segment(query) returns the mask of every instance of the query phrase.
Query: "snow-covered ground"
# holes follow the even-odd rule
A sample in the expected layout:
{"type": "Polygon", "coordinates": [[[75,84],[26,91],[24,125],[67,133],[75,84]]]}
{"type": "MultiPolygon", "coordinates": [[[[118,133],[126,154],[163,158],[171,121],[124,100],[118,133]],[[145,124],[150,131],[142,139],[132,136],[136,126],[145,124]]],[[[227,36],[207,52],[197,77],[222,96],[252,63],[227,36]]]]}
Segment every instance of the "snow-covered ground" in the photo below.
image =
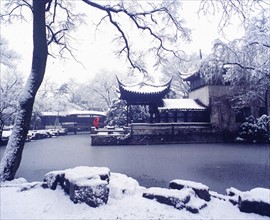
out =
{"type": "MultiPolygon", "coordinates": [[[[159,203],[155,200],[152,200],[142,197],[143,193],[150,190],[140,186],[137,181],[123,174],[111,173],[109,187],[110,191],[108,203],[97,208],[92,208],[84,203],[75,204],[70,200],[68,195],[58,186],[56,190],[46,189],[41,187],[42,182],[27,182],[23,177],[9,182],[5,182],[1,184],[0,203],[1,212],[0,213],[0,219],[220,219],[269,219],[269,217],[251,213],[244,213],[239,210],[238,206],[229,202],[227,196],[221,195],[226,201],[212,197],[211,201],[207,202],[207,207],[202,209],[196,215],[184,209],[179,210],[171,206],[159,203]]],[[[217,194],[212,191],[211,194],[217,194]]],[[[159,189],[156,187],[155,191],[159,189]]],[[[268,195],[261,195],[265,197],[268,195]]]]}

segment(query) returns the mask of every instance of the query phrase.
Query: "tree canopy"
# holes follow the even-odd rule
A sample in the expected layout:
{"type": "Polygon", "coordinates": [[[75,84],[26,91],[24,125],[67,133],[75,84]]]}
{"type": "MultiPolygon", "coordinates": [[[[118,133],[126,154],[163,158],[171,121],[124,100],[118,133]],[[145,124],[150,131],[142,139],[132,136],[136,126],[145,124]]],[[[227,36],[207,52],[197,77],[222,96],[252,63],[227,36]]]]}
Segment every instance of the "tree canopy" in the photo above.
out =
{"type": "Polygon", "coordinates": [[[270,58],[269,60],[270,52],[270,21],[269,17],[270,13],[269,9],[267,10],[262,10],[259,15],[256,16],[247,21],[246,31],[244,36],[242,38],[236,39],[228,43],[217,40],[214,45],[213,53],[204,60],[202,64],[202,70],[201,72],[207,80],[213,83],[226,84],[230,84],[234,97],[233,101],[236,101],[238,107],[242,107],[252,103],[255,103],[259,101],[266,102],[266,94],[269,89],[270,81],[270,58]]]}

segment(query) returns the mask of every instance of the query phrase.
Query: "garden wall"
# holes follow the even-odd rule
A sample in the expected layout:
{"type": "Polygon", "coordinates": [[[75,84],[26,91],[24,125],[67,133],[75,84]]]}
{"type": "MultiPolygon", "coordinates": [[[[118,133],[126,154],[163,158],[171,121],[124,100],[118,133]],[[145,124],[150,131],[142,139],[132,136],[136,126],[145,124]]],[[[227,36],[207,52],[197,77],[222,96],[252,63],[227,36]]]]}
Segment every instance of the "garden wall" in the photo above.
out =
{"type": "Polygon", "coordinates": [[[91,141],[93,146],[100,145],[140,145],[163,144],[188,143],[208,143],[229,142],[233,139],[225,134],[213,132],[210,123],[158,123],[154,124],[142,123],[135,123],[131,125],[131,132],[127,134],[120,135],[111,133],[112,134],[91,134],[91,141]]]}

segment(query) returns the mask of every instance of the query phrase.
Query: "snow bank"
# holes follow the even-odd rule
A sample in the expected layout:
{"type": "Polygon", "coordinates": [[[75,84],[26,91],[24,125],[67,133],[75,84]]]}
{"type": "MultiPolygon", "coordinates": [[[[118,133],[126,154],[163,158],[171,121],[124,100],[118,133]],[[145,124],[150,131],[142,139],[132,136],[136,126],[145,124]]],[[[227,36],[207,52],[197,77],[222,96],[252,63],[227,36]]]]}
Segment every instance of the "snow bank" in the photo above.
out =
{"type": "MultiPolygon", "coordinates": [[[[0,189],[0,219],[66,219],[210,219],[222,219],[226,220],[230,219],[265,220],[270,218],[252,213],[245,213],[240,211],[237,205],[233,205],[228,199],[229,196],[223,195],[224,199],[216,193],[209,192],[217,197],[211,196],[211,200],[208,202],[197,198],[192,188],[185,188],[180,190],[157,188],[151,188],[147,189],[140,186],[137,181],[123,174],[115,173],[111,173],[108,187],[110,191],[109,199],[106,205],[103,205],[96,208],[92,208],[84,203],[79,203],[75,204],[69,199],[67,194],[59,187],[54,190],[41,187],[42,182],[36,183],[29,183],[22,178],[9,182],[2,183],[0,189]],[[168,205],[159,203],[154,199],[150,200],[142,197],[143,193],[149,193],[149,192],[167,196],[183,198],[188,195],[191,199],[185,204],[191,208],[201,207],[206,202],[207,206],[201,209],[199,213],[195,214],[185,209],[180,210],[168,205]],[[29,187],[24,190],[20,189],[33,185],[37,187],[29,187]]],[[[267,197],[269,189],[257,189],[249,191],[248,197],[254,195],[254,199],[264,201],[267,197]]],[[[77,168],[78,173],[69,172],[70,177],[80,177],[84,168],[77,168]]]]}
{"type": "Polygon", "coordinates": [[[24,178],[17,178],[19,179],[14,179],[16,180],[10,181],[0,182],[0,187],[13,187],[20,186],[26,183],[28,183],[28,181],[24,178]]]}

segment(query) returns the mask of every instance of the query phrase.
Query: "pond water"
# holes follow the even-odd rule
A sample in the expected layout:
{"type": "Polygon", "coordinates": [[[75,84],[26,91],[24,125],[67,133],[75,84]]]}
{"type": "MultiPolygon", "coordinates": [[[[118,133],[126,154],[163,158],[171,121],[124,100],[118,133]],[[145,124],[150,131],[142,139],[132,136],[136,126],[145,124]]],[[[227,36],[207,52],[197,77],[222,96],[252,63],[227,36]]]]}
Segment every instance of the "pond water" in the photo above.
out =
{"type": "MultiPolygon", "coordinates": [[[[44,175],[50,171],[71,168],[77,166],[106,166],[113,172],[123,173],[138,180],[140,185],[148,187],[155,186],[168,187],[170,181],[174,179],[182,179],[200,182],[209,186],[211,190],[224,194],[226,189],[230,187],[234,187],[240,190],[247,190],[257,187],[261,187],[270,188],[270,145],[238,144],[174,144],[154,145],[104,146],[90,146],[90,134],[77,134],[45,139],[26,143],[21,164],[16,177],[23,177],[30,181],[42,181],[44,175]]],[[[0,147],[1,158],[5,147],[0,147]]]]}

